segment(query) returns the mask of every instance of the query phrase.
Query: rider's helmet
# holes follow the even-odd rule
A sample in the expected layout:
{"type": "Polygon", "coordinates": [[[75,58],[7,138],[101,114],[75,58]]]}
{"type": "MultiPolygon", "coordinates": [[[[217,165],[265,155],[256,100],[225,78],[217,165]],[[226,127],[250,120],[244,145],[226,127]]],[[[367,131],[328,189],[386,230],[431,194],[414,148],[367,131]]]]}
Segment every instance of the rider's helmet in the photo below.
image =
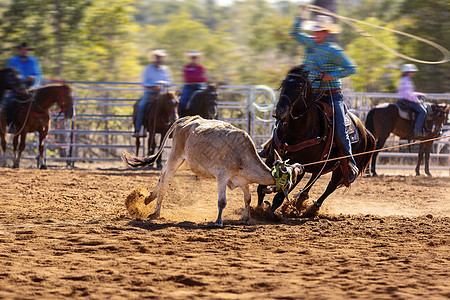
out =
{"type": "Polygon", "coordinates": [[[417,72],[418,70],[418,68],[413,64],[405,64],[401,66],[401,70],[403,73],[408,72],[417,72]]]}

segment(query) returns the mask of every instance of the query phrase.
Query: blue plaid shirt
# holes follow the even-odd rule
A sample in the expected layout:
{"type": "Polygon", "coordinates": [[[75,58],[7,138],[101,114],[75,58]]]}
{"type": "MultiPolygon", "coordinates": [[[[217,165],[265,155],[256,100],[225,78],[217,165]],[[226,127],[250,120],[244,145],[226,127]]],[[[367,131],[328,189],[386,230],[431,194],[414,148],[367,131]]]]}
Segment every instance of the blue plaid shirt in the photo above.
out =
{"type": "Polygon", "coordinates": [[[331,41],[327,41],[321,44],[316,43],[313,37],[301,32],[302,19],[297,18],[292,29],[291,34],[299,44],[305,46],[305,52],[303,60],[303,64],[308,71],[310,71],[309,80],[312,81],[318,78],[322,72],[332,74],[333,80],[324,82],[318,80],[311,83],[314,89],[322,89],[326,90],[331,89],[341,89],[341,84],[340,79],[356,73],[356,66],[343,52],[339,45],[331,41]]]}

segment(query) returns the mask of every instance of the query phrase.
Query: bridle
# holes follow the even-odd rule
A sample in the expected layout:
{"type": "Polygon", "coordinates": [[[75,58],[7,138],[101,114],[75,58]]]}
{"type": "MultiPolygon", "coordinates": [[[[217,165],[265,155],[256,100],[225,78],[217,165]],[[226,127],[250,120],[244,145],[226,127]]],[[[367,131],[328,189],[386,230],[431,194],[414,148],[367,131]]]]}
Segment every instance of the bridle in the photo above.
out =
{"type": "Polygon", "coordinates": [[[289,114],[293,120],[297,120],[301,118],[307,114],[315,105],[313,104],[309,106],[308,105],[305,100],[307,96],[307,92],[310,87],[310,84],[303,74],[289,73],[288,72],[287,77],[300,77],[304,80],[304,84],[298,84],[297,90],[297,97],[293,100],[287,95],[283,92],[286,88],[286,80],[290,81],[294,81],[294,79],[285,79],[282,84],[283,88],[282,92],[280,95],[280,99],[285,98],[289,101],[289,114]],[[293,112],[294,108],[301,99],[306,110],[301,113],[302,114],[294,115],[293,112]]]}

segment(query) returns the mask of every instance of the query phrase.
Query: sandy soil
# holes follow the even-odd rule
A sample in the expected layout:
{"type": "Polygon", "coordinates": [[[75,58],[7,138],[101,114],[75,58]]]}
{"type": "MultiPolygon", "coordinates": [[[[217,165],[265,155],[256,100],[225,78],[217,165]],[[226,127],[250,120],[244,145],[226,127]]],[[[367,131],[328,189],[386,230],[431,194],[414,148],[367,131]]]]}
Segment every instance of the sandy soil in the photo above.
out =
{"type": "MultiPolygon", "coordinates": [[[[124,205],[125,198],[134,187],[153,189],[159,172],[146,170],[115,169],[105,170],[45,170],[26,169],[16,170],[0,168],[0,299],[146,299],[350,299],[450,299],[450,177],[418,177],[397,175],[358,179],[349,190],[340,189],[326,201],[319,217],[308,219],[283,219],[280,223],[254,219],[251,226],[240,224],[243,202],[241,190],[228,191],[228,205],[224,213],[225,228],[219,229],[212,225],[217,216],[217,195],[215,181],[199,179],[185,170],[174,178],[162,209],[162,218],[154,221],[132,219],[124,205]]],[[[317,197],[325,187],[328,178],[322,178],[313,189],[312,198],[317,197]]],[[[256,184],[252,188],[253,204],[256,205],[256,184]]]]}

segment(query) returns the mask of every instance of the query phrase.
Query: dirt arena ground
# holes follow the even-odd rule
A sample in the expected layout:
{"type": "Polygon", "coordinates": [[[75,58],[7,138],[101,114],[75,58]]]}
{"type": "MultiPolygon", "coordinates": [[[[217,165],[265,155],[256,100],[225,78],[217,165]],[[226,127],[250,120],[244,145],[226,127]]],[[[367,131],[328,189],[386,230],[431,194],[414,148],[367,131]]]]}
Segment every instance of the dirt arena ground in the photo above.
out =
{"type": "MultiPolygon", "coordinates": [[[[280,222],[253,221],[250,226],[239,223],[243,206],[242,192],[238,190],[228,191],[228,205],[224,213],[225,228],[219,229],[212,225],[217,216],[217,195],[215,181],[199,179],[187,171],[179,172],[172,182],[162,209],[162,218],[154,221],[131,219],[123,202],[131,190],[138,187],[152,189],[158,179],[158,171],[121,168],[107,170],[59,169],[45,170],[0,168],[0,299],[234,299],[450,299],[450,176],[418,177],[407,175],[389,175],[376,178],[361,178],[347,191],[340,189],[326,201],[319,217],[308,219],[284,219],[280,222]]],[[[322,178],[313,189],[312,198],[317,197],[325,187],[328,178],[322,178]]],[[[252,204],[256,206],[256,184],[252,188],[252,204]]]]}

